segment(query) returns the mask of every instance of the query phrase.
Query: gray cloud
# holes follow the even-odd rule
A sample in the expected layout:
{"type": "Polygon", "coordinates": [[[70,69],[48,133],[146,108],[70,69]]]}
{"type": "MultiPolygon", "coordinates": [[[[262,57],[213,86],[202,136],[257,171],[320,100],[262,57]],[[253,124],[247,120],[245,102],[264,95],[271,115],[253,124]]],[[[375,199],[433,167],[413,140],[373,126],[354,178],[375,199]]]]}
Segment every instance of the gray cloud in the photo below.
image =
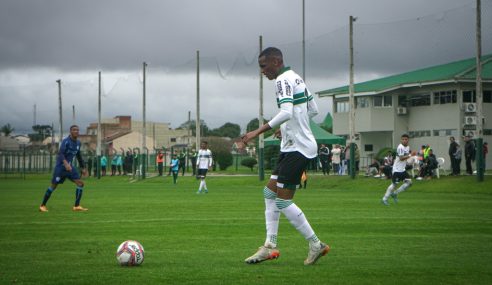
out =
{"type": "MultiPolygon", "coordinates": [[[[257,114],[258,70],[256,61],[259,35],[263,35],[264,46],[279,46],[284,52],[286,63],[302,75],[302,51],[301,0],[257,0],[243,1],[217,0],[195,1],[191,0],[171,1],[146,0],[142,1],[93,0],[79,1],[72,0],[18,1],[0,0],[0,125],[9,122],[19,129],[29,129],[32,122],[32,105],[38,104],[38,121],[57,124],[56,79],[61,78],[64,83],[64,116],[68,121],[71,117],[71,106],[75,104],[81,124],[96,121],[94,99],[97,94],[97,72],[101,69],[108,89],[104,101],[103,114],[106,118],[127,113],[141,119],[141,86],[138,81],[143,60],[149,63],[148,72],[149,120],[172,122],[174,128],[186,120],[188,111],[194,112],[196,51],[200,50],[202,78],[201,83],[203,119],[212,127],[217,127],[228,121],[244,125],[257,114]],[[110,87],[109,81],[118,83],[110,87]]],[[[475,0],[414,0],[334,1],[306,0],[306,79],[312,92],[348,84],[348,15],[354,15],[359,18],[354,25],[356,82],[387,75],[475,56],[475,0]]],[[[492,53],[492,0],[482,0],[483,53],[492,53]]],[[[264,80],[266,117],[276,114],[271,84],[264,80]]],[[[318,100],[323,113],[331,110],[330,101],[318,100]]]]}

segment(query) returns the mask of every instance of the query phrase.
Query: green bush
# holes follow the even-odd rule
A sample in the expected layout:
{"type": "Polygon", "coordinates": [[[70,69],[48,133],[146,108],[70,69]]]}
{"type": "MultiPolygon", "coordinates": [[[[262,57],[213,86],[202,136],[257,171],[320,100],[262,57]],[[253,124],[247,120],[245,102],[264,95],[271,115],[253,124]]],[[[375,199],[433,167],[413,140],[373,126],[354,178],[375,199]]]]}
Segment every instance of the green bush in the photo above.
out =
{"type": "Polygon", "coordinates": [[[247,157],[249,158],[246,158],[241,161],[241,165],[242,165],[251,169],[252,172],[254,167],[258,163],[256,159],[252,157],[247,157]]]}

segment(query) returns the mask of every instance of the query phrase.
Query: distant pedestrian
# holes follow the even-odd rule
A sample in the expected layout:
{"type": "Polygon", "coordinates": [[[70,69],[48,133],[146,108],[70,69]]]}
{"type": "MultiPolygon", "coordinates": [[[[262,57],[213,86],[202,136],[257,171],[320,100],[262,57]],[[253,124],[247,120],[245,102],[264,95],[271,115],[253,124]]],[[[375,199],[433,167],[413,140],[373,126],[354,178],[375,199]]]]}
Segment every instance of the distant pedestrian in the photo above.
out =
{"type": "Polygon", "coordinates": [[[159,176],[162,176],[163,174],[163,169],[164,155],[160,149],[156,157],[156,161],[158,169],[159,176]]]}
{"type": "Polygon", "coordinates": [[[318,153],[318,157],[320,161],[322,170],[324,175],[325,175],[329,174],[329,170],[330,166],[329,163],[330,155],[330,151],[328,147],[324,144],[321,144],[321,146],[318,153]]]}
{"type": "Polygon", "coordinates": [[[172,172],[173,178],[173,183],[176,184],[177,184],[177,180],[179,171],[179,159],[178,159],[176,154],[174,154],[172,158],[170,168],[172,172]]]}
{"type": "Polygon", "coordinates": [[[465,158],[466,168],[466,172],[469,176],[473,174],[472,164],[475,160],[476,156],[476,149],[475,144],[471,137],[471,136],[466,135],[468,136],[465,136],[465,158]]]}

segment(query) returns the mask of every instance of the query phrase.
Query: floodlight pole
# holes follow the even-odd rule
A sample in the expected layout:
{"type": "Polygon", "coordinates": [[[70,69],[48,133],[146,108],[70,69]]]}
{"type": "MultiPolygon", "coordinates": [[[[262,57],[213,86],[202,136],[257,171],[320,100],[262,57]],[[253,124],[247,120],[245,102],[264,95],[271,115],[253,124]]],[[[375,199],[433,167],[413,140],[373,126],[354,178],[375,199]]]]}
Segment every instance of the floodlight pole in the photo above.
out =
{"type": "MultiPolygon", "coordinates": [[[[259,180],[262,181],[265,179],[264,170],[264,135],[262,132],[259,136],[259,139],[258,144],[259,142],[258,162],[259,180]]],[[[260,128],[264,124],[263,119],[263,78],[260,68],[259,77],[259,119],[259,124],[260,128]]],[[[260,34],[259,39],[259,51],[261,54],[262,50],[263,42],[262,40],[262,36],[260,34]]],[[[236,160],[237,162],[237,158],[236,156],[236,160]]]]}
{"type": "Polygon", "coordinates": [[[58,90],[59,112],[59,132],[60,130],[59,139],[59,140],[60,145],[63,139],[63,125],[62,106],[62,102],[61,83],[61,79],[59,79],[56,81],[58,84],[58,90]]]}
{"type": "Polygon", "coordinates": [[[201,137],[200,130],[200,67],[199,50],[197,50],[196,53],[196,59],[197,63],[196,68],[196,113],[197,111],[196,118],[195,130],[196,132],[196,151],[198,152],[200,148],[200,141],[201,137]]]}
{"type": "MultiPolygon", "coordinates": [[[[302,0],[302,66],[303,78],[304,82],[306,82],[305,65],[305,0],[302,0]]],[[[261,127],[261,124],[260,125],[261,127]]]]}
{"type": "Polygon", "coordinates": [[[355,117],[354,82],[354,70],[353,47],[353,23],[357,19],[350,15],[349,20],[349,38],[350,60],[350,67],[349,90],[349,103],[350,107],[349,120],[349,135],[350,149],[349,172],[352,179],[356,178],[355,177],[355,117]]]}
{"type": "Polygon", "coordinates": [[[146,160],[147,158],[144,150],[146,147],[146,69],[147,65],[146,62],[143,62],[143,120],[142,141],[142,153],[144,153],[142,156],[141,163],[141,175],[142,179],[146,179],[146,160]]]}
{"type": "Polygon", "coordinates": [[[101,71],[99,71],[98,76],[98,114],[97,135],[97,144],[96,148],[97,164],[96,170],[97,174],[97,178],[100,179],[101,177],[101,141],[102,137],[101,130],[101,90],[102,92],[101,83],[101,71]]]}
{"type": "Polygon", "coordinates": [[[481,0],[477,0],[476,5],[476,46],[477,50],[476,59],[476,97],[477,113],[476,111],[477,119],[477,124],[476,128],[478,136],[476,140],[477,156],[476,162],[477,176],[477,182],[484,182],[484,168],[485,164],[484,162],[485,158],[483,154],[483,97],[482,86],[481,69],[482,71],[481,62],[481,0]]]}

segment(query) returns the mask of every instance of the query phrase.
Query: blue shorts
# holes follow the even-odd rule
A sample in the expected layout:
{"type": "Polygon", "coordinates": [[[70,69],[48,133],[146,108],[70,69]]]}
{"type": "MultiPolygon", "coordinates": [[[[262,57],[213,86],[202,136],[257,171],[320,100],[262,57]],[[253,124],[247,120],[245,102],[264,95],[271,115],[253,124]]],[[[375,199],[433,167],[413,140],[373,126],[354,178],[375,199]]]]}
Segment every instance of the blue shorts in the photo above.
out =
{"type": "Polygon", "coordinates": [[[72,167],[72,171],[70,172],[66,171],[65,167],[63,166],[57,166],[59,167],[55,167],[55,168],[51,182],[53,183],[51,184],[63,184],[66,178],[70,179],[71,181],[78,180],[80,179],[80,175],[75,167],[72,167]]]}

